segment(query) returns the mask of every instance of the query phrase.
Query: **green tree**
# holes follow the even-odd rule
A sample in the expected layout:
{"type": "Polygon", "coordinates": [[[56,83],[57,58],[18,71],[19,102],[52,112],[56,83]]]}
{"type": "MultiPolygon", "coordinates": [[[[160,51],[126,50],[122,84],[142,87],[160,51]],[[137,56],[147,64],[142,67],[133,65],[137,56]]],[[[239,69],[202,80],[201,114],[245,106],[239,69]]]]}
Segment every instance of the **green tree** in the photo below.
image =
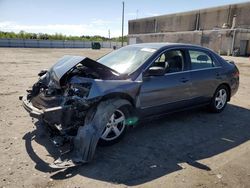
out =
{"type": "MultiPolygon", "coordinates": [[[[10,32],[6,32],[0,31],[0,38],[9,38],[26,39],[30,39],[51,40],[73,40],[90,41],[94,41],[98,42],[105,41],[110,41],[110,39],[109,38],[97,35],[93,36],[84,35],[80,36],[67,36],[60,33],[51,34],[41,33],[35,34],[37,33],[28,33],[22,30],[18,33],[10,32]]],[[[119,37],[113,37],[115,38],[111,38],[111,41],[121,42],[123,38],[119,37]]],[[[128,41],[127,40],[127,36],[124,36],[124,42],[128,41]]]]}

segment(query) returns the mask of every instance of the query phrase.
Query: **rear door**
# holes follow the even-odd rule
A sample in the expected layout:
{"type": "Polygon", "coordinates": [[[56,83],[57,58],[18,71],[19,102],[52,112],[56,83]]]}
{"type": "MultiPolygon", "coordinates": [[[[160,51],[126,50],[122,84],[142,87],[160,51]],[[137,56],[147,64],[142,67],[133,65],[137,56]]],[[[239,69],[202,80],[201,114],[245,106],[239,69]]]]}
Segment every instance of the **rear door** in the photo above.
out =
{"type": "Polygon", "coordinates": [[[221,72],[222,72],[222,68],[218,62],[213,57],[208,51],[197,49],[190,49],[188,51],[190,66],[190,73],[192,85],[191,89],[191,93],[193,100],[193,102],[198,104],[201,103],[205,102],[209,102],[215,91],[222,79],[221,72]]]}
{"type": "Polygon", "coordinates": [[[159,57],[153,62],[151,66],[162,66],[166,68],[165,75],[157,76],[144,76],[143,79],[140,96],[141,107],[143,114],[160,114],[170,110],[176,109],[185,106],[190,98],[190,88],[191,84],[190,79],[190,72],[185,70],[187,69],[185,50],[174,49],[176,50],[170,50],[166,51],[159,55],[159,57]]]}

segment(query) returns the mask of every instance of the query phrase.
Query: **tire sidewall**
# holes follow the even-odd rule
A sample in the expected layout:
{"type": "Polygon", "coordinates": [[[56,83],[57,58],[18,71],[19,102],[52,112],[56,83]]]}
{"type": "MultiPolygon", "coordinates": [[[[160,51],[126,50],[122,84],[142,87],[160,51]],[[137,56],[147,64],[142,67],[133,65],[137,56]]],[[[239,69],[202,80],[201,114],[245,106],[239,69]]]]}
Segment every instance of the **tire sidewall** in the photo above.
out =
{"type": "MultiPolygon", "coordinates": [[[[126,132],[128,128],[128,127],[125,123],[125,126],[121,134],[116,138],[112,140],[108,141],[109,140],[105,140],[101,138],[100,138],[98,142],[98,145],[103,146],[109,146],[114,144],[118,142],[124,137],[126,132]]],[[[119,109],[117,110],[123,111],[121,112],[125,115],[125,119],[129,118],[130,116],[129,108],[132,106],[128,104],[125,104],[117,108],[115,108],[113,112],[109,114],[113,114],[115,111],[115,110],[119,109]]]]}

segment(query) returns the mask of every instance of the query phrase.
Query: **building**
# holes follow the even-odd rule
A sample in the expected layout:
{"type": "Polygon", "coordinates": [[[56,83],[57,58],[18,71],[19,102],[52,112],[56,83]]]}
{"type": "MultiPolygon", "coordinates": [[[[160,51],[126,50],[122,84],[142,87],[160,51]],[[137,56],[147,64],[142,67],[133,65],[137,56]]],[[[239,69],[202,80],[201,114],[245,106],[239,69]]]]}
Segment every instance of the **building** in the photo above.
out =
{"type": "Polygon", "coordinates": [[[244,56],[250,55],[250,2],[245,3],[235,4],[187,12],[151,17],[133,20],[128,21],[129,31],[128,40],[129,44],[151,42],[166,42],[189,43],[196,44],[213,49],[220,54],[227,54],[229,55],[236,54],[244,56]]]}

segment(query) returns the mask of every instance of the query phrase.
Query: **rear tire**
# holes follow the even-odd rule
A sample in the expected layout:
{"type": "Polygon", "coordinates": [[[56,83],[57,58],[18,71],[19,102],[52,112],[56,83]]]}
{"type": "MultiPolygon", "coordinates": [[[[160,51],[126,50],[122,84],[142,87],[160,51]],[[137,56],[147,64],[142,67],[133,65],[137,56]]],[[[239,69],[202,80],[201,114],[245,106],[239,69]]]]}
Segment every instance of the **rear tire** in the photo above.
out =
{"type": "Polygon", "coordinates": [[[229,96],[229,92],[227,87],[224,85],[220,85],[222,86],[219,86],[216,90],[209,106],[210,111],[214,113],[219,113],[223,111],[227,104],[229,96]]]}

